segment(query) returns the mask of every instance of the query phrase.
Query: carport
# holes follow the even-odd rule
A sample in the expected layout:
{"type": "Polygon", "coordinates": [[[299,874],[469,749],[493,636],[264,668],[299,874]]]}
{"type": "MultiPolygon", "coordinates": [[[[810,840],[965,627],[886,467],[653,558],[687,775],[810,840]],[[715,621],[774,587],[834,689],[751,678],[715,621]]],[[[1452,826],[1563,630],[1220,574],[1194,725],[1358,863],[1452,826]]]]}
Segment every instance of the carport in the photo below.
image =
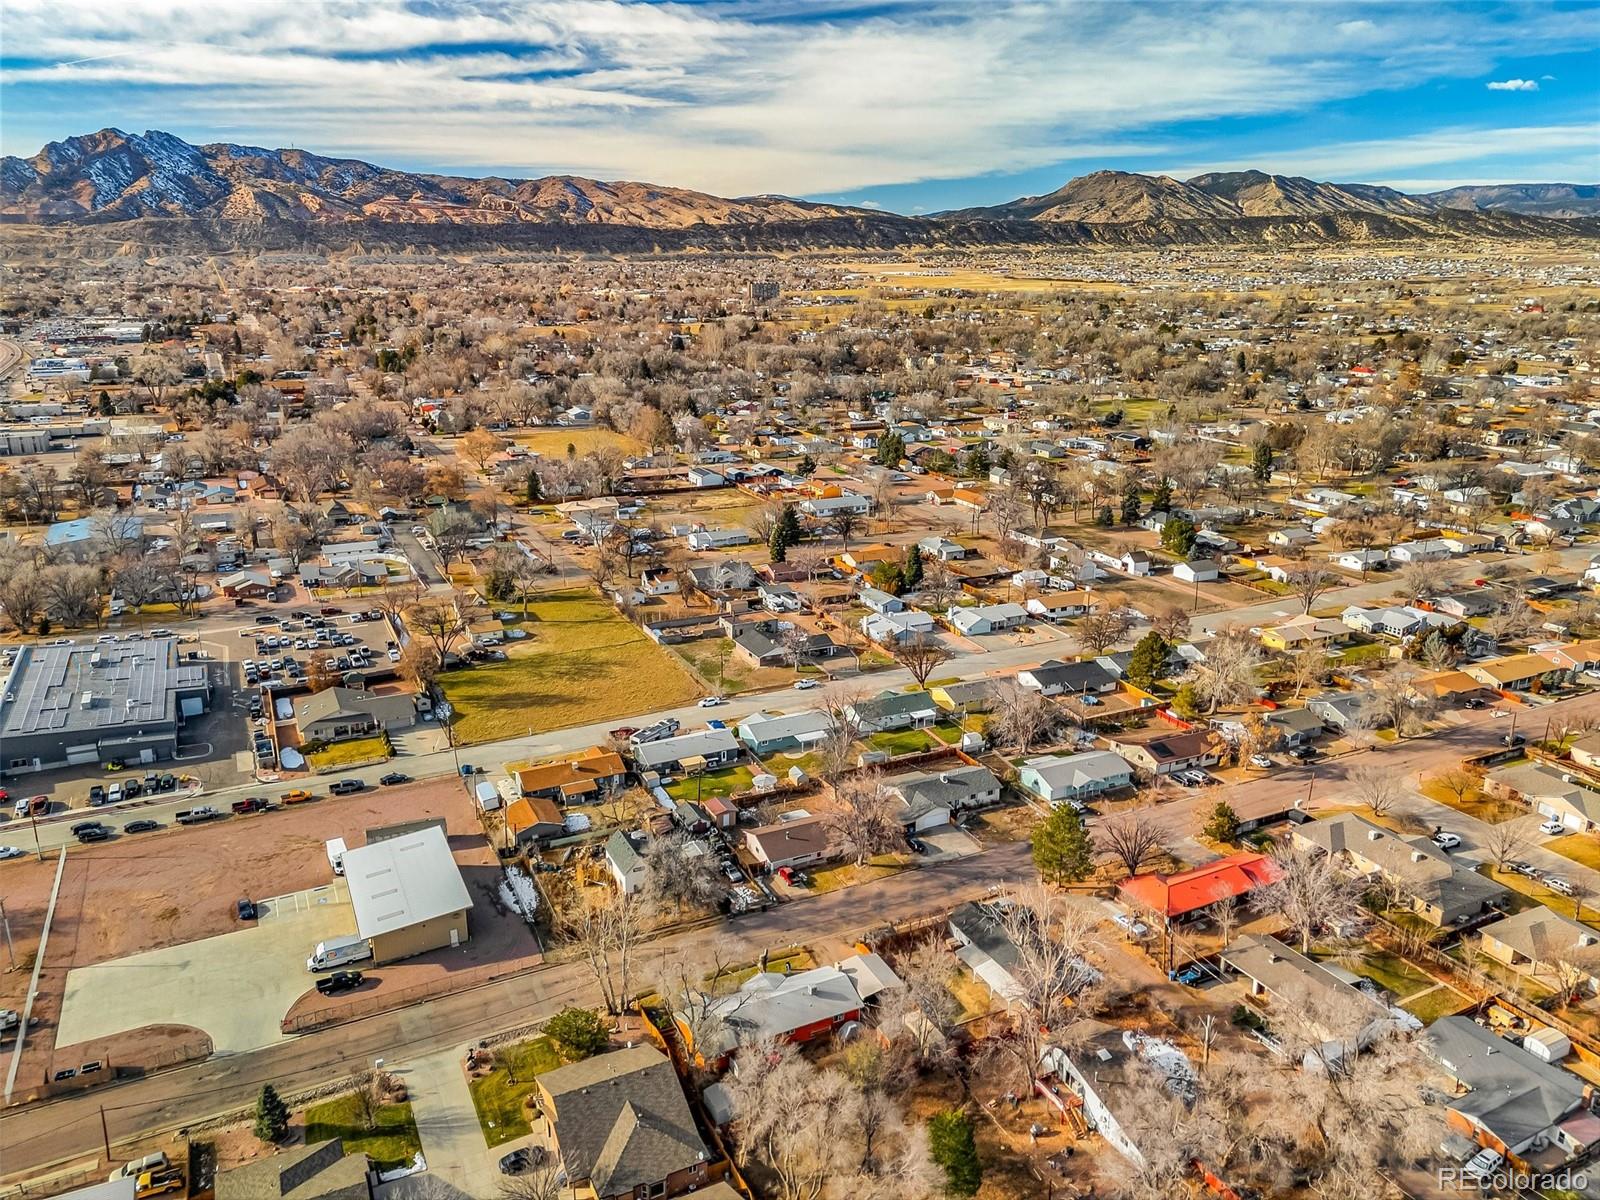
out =
{"type": "Polygon", "coordinates": [[[71,970],[68,974],[56,1041],[62,1047],[156,1024],[187,1024],[209,1034],[216,1054],[240,1053],[285,1039],[278,1023],[295,1000],[314,985],[304,961],[319,940],[355,933],[355,918],[342,879],[334,884],[261,902],[259,921],[229,933],[71,970]]]}

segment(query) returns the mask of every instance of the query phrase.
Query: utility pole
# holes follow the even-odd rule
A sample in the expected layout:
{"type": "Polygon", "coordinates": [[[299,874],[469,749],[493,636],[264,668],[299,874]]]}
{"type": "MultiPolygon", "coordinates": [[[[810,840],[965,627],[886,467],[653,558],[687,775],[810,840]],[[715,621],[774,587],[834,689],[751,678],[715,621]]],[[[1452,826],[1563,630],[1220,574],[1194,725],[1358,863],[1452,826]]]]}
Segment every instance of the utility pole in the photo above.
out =
{"type": "Polygon", "coordinates": [[[106,1159],[109,1166],[112,1160],[112,1154],[104,1106],[102,1104],[99,1108],[100,1121],[102,1128],[103,1141],[106,1159]]]}
{"type": "Polygon", "coordinates": [[[8,917],[5,912],[4,899],[0,897],[0,927],[3,931],[8,953],[8,964],[7,969],[8,973],[16,969],[16,964],[14,948],[8,917]]]}

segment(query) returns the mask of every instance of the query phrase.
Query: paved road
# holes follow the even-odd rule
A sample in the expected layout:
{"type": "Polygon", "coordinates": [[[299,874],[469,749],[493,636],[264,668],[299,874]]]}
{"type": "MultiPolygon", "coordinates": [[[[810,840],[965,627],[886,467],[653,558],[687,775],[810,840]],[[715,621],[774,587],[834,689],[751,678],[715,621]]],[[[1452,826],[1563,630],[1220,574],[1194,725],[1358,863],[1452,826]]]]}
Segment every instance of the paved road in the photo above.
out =
{"type": "MultiPolygon", "coordinates": [[[[95,1155],[101,1144],[100,1105],[113,1143],[158,1131],[184,1127],[210,1115],[250,1103],[265,1081],[291,1093],[364,1070],[380,1057],[393,1064],[413,1063],[430,1054],[460,1054],[470,1041],[548,1017],[569,1004],[597,1004],[598,990],[581,964],[561,962],[482,987],[299,1037],[293,1041],[224,1059],[214,1059],[75,1098],[6,1111],[0,1118],[0,1146],[7,1175],[38,1175],[53,1166],[95,1155]]],[[[753,959],[767,947],[854,939],[870,929],[979,895],[991,887],[1032,874],[1028,845],[1017,842],[967,859],[902,873],[874,883],[806,899],[721,924],[715,929],[719,944],[729,955],[753,959]]],[[[702,946],[708,933],[704,928],[666,937],[645,947],[636,976],[643,982],[655,975],[664,956],[702,946]]]]}

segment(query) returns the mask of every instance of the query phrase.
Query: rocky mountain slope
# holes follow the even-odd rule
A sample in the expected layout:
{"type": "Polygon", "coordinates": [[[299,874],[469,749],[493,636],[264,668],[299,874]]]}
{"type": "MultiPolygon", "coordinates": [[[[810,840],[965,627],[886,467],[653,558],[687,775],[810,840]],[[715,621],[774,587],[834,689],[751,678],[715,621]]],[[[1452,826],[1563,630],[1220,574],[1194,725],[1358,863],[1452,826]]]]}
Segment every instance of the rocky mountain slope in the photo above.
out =
{"type": "Polygon", "coordinates": [[[726,199],[690,190],[628,182],[606,183],[567,175],[529,180],[452,177],[390,170],[357,160],[327,158],[299,150],[273,150],[222,143],[197,146],[156,130],[138,136],[109,129],[49,144],[29,159],[6,156],[0,163],[0,215],[21,220],[121,220],[152,216],[218,217],[231,220],[388,221],[482,225],[587,223],[661,229],[766,223],[866,215],[868,211],[770,196],[726,199]]]}
{"type": "Polygon", "coordinates": [[[1365,185],[1341,185],[1251,171],[1200,175],[1187,181],[1106,170],[1075,178],[1053,193],[999,205],[917,217],[774,196],[728,199],[686,189],[558,175],[536,179],[472,178],[392,170],[362,161],[221,143],[197,146],[159,130],[137,135],[107,129],[46,145],[36,156],[0,158],[0,220],[11,225],[70,226],[85,238],[88,226],[107,226],[108,235],[170,244],[268,246],[367,244],[457,247],[473,244],[631,250],[705,248],[761,251],[825,246],[862,247],[1040,244],[1119,246],[1283,245],[1449,238],[1594,237],[1595,222],[1562,222],[1518,213],[1518,203],[1582,209],[1597,189],[1565,185],[1511,185],[1477,197],[1442,192],[1448,202],[1365,185]]]}
{"type": "Polygon", "coordinates": [[[1600,186],[1561,183],[1464,186],[1417,196],[1418,200],[1438,208],[1466,209],[1477,211],[1500,211],[1562,219],[1600,217],[1600,186]]]}

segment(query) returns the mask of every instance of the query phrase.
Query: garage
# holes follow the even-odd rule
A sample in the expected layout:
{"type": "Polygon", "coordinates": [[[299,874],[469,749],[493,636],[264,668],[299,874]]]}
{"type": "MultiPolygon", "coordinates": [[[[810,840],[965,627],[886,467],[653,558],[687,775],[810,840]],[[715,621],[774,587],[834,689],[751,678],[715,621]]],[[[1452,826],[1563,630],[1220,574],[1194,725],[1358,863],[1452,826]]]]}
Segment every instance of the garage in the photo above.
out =
{"type": "Polygon", "coordinates": [[[318,941],[355,933],[355,918],[343,880],[329,885],[260,902],[260,920],[225,934],[73,969],[68,973],[57,1035],[57,1046],[70,1045],[157,1024],[184,1024],[200,1029],[211,1038],[216,1054],[240,1053],[285,1039],[278,1023],[296,999],[314,985],[304,960],[318,941]]]}

